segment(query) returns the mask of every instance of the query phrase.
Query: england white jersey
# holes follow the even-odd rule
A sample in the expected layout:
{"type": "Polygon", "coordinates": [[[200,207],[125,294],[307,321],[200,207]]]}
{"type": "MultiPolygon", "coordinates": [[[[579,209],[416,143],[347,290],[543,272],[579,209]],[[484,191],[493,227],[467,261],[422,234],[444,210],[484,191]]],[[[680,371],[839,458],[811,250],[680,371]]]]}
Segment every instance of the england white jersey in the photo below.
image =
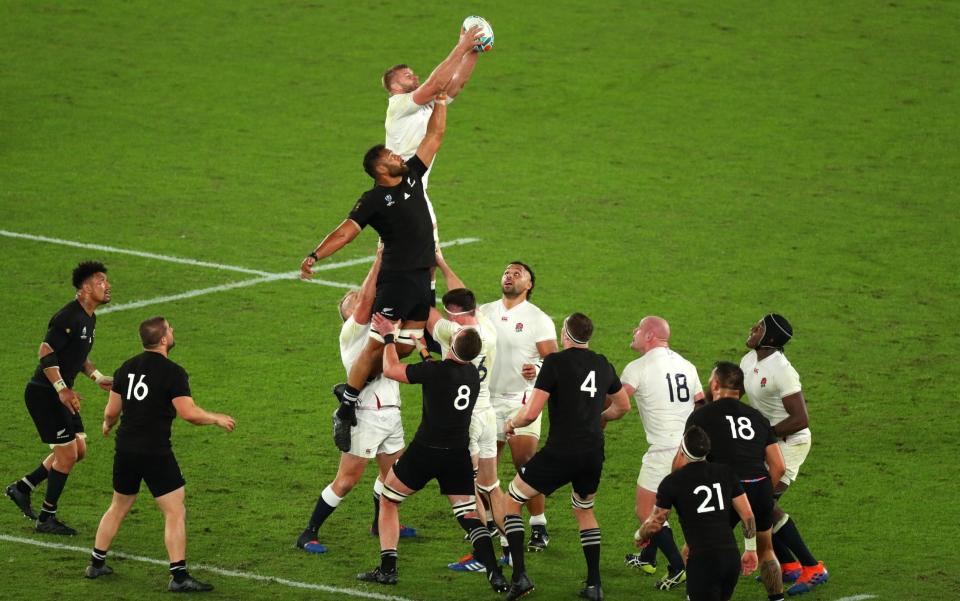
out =
{"type": "MultiPolygon", "coordinates": [[[[351,315],[343,324],[339,337],[340,353],[343,365],[348,375],[353,364],[361,353],[369,338],[370,324],[358,324],[351,315]]],[[[360,407],[371,409],[389,406],[400,406],[399,382],[379,375],[372,381],[366,384],[361,391],[359,398],[360,407]]]]}
{"type": "Polygon", "coordinates": [[[625,367],[621,376],[621,382],[636,389],[634,395],[650,449],[676,449],[681,443],[687,419],[694,409],[694,399],[703,389],[695,366],[677,353],[666,347],[655,347],[625,367]]]}
{"type": "Polygon", "coordinates": [[[497,335],[497,350],[492,372],[490,376],[490,391],[492,395],[520,400],[532,390],[534,382],[526,379],[522,376],[522,364],[537,364],[541,358],[537,346],[537,342],[556,341],[556,331],[553,322],[543,311],[528,301],[524,301],[508,310],[501,299],[481,306],[478,312],[493,324],[497,335]]]}
{"type": "Polygon", "coordinates": [[[474,326],[463,326],[447,319],[441,319],[437,321],[432,332],[433,337],[441,346],[442,354],[444,358],[449,351],[451,342],[455,334],[463,328],[470,327],[477,329],[482,341],[481,353],[471,362],[477,367],[480,377],[480,388],[474,411],[491,408],[489,383],[494,369],[493,365],[496,357],[497,333],[492,323],[482,315],[477,314],[478,325],[474,326]]]}
{"type": "MultiPolygon", "coordinates": [[[[756,350],[751,350],[741,359],[740,366],[744,374],[744,386],[751,405],[755,408],[775,426],[789,416],[783,404],[783,398],[801,391],[801,383],[797,372],[783,353],[778,351],[758,362],[756,350]]],[[[805,428],[787,437],[786,444],[797,444],[811,441],[811,433],[809,428],[805,428]]]]}

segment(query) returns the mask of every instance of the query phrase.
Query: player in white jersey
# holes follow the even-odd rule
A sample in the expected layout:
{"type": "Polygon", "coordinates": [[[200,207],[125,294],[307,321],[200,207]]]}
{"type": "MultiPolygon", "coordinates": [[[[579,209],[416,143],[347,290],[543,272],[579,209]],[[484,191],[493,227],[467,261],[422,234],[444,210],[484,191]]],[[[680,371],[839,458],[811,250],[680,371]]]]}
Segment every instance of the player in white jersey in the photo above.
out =
{"type": "MultiPolygon", "coordinates": [[[[653,509],[660,482],[671,473],[672,463],[683,438],[686,420],[694,409],[694,404],[704,397],[702,386],[695,366],[669,347],[670,327],[666,320],[657,316],[645,316],[634,331],[631,348],[642,355],[624,367],[621,381],[628,395],[633,396],[636,401],[649,446],[642,460],[642,465],[637,482],[635,511],[639,521],[644,521],[653,509]]],[[[684,563],[674,540],[671,528],[666,523],[640,554],[629,554],[624,558],[627,564],[641,569],[644,573],[653,574],[656,570],[656,554],[658,547],[670,563],[666,574],[657,584],[658,589],[667,590],[685,581],[684,563]]]]}
{"type": "MultiPolygon", "coordinates": [[[[327,548],[318,542],[318,530],[343,499],[357,484],[370,460],[375,458],[380,469],[374,488],[374,531],[377,523],[380,496],[384,479],[404,446],[400,407],[399,383],[378,375],[361,390],[357,410],[357,426],[350,430],[350,450],[342,453],[335,479],[321,492],[308,525],[297,539],[296,547],[311,553],[323,553],[327,548]]],[[[347,293],[337,306],[344,322],[339,337],[341,359],[347,374],[363,349],[369,336],[371,315],[380,267],[382,249],[378,249],[377,257],[360,289],[347,293]]],[[[414,529],[402,527],[401,535],[414,536],[414,529]]]]}
{"type": "Polygon", "coordinates": [[[783,352],[783,348],[793,335],[792,326],[781,314],[769,313],[751,328],[745,345],[751,349],[741,360],[740,367],[744,374],[744,387],[752,406],[762,413],[773,425],[786,465],[786,471],[774,493],[778,503],[774,513],[773,538],[774,548],[786,582],[797,580],[787,591],[791,595],[803,593],[826,581],[830,577],[821,560],[817,561],[804,542],[792,518],[779,507],[779,499],[796,478],[800,468],[809,453],[812,438],[808,425],[808,414],[798,374],[783,352]]]}
{"type": "MultiPolygon", "coordinates": [[[[541,416],[526,426],[515,430],[514,435],[507,439],[503,432],[504,423],[518,413],[530,397],[543,358],[558,350],[555,326],[549,316],[529,301],[535,285],[535,276],[531,268],[523,262],[515,261],[507,266],[501,280],[502,299],[480,306],[480,313],[491,321],[497,330],[497,354],[490,380],[491,401],[497,418],[498,444],[498,462],[505,443],[509,444],[514,466],[519,471],[536,452],[541,430],[541,416]]],[[[534,552],[543,551],[549,542],[546,524],[544,495],[537,495],[529,500],[527,507],[530,514],[531,537],[527,549],[534,552]]]]}

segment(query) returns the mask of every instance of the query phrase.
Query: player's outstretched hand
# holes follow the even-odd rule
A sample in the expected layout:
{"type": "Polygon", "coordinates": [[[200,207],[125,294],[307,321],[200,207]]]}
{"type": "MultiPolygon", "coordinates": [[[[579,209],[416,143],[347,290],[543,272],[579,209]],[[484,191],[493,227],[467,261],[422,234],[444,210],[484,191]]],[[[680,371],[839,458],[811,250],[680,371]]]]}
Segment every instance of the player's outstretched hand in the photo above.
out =
{"type": "Polygon", "coordinates": [[[222,429],[228,432],[232,432],[235,428],[235,420],[231,416],[224,414],[214,414],[215,424],[222,429]]]}
{"type": "Polygon", "coordinates": [[[742,556],[741,561],[742,573],[744,576],[748,576],[756,570],[758,565],[758,557],[756,551],[745,551],[742,556]]]}
{"type": "Polygon", "coordinates": [[[300,279],[305,281],[311,278],[313,274],[312,266],[317,262],[314,258],[315,257],[307,255],[302,262],[300,268],[300,279]]]}
{"type": "Polygon", "coordinates": [[[113,377],[103,377],[98,380],[97,384],[102,390],[107,391],[111,391],[113,383],[113,377]]]}
{"type": "Polygon", "coordinates": [[[459,50],[466,52],[479,44],[482,38],[482,34],[483,28],[479,25],[474,25],[468,30],[461,29],[458,45],[459,50]]]}
{"type": "Polygon", "coordinates": [[[75,415],[80,409],[80,402],[84,398],[79,394],[69,388],[65,388],[57,393],[61,403],[67,407],[71,414],[75,415]]]}
{"type": "Polygon", "coordinates": [[[399,330],[398,326],[400,321],[391,321],[381,313],[375,313],[372,317],[372,321],[373,329],[377,331],[381,336],[385,336],[388,334],[392,334],[397,335],[399,330]]]}

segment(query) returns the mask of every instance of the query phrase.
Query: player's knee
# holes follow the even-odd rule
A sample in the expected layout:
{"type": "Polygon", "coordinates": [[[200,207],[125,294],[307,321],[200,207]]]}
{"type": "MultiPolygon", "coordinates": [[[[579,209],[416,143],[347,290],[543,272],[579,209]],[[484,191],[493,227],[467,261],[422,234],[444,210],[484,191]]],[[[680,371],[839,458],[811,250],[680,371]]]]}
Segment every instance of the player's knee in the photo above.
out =
{"type": "Polygon", "coordinates": [[[478,483],[476,485],[479,492],[488,496],[491,495],[494,490],[498,489],[501,481],[497,480],[493,483],[486,485],[478,483]]]}
{"type": "Polygon", "coordinates": [[[383,491],[381,495],[381,505],[387,503],[391,503],[398,505],[404,501],[409,495],[400,492],[388,485],[384,484],[383,491]]]}
{"type": "Polygon", "coordinates": [[[595,502],[595,496],[590,496],[585,498],[580,496],[575,492],[571,492],[571,503],[575,516],[579,512],[592,512],[595,502]]]}
{"type": "Polygon", "coordinates": [[[531,497],[522,492],[517,485],[516,480],[509,485],[508,492],[511,499],[517,504],[522,505],[526,503],[531,497]]]}
{"type": "Polygon", "coordinates": [[[344,497],[359,483],[359,475],[349,474],[338,475],[332,484],[333,492],[339,497],[344,497]]]}

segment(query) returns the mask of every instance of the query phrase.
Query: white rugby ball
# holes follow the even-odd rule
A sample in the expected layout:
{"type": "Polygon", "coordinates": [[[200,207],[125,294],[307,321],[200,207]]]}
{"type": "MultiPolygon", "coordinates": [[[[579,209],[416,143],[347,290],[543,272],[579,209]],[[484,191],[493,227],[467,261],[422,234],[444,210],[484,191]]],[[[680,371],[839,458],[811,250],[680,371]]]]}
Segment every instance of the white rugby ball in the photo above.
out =
{"type": "Polygon", "coordinates": [[[479,52],[487,52],[492,49],[494,42],[494,33],[491,25],[483,17],[477,16],[468,16],[464,21],[462,27],[464,32],[474,26],[481,26],[481,38],[474,47],[474,51],[479,52]]]}

